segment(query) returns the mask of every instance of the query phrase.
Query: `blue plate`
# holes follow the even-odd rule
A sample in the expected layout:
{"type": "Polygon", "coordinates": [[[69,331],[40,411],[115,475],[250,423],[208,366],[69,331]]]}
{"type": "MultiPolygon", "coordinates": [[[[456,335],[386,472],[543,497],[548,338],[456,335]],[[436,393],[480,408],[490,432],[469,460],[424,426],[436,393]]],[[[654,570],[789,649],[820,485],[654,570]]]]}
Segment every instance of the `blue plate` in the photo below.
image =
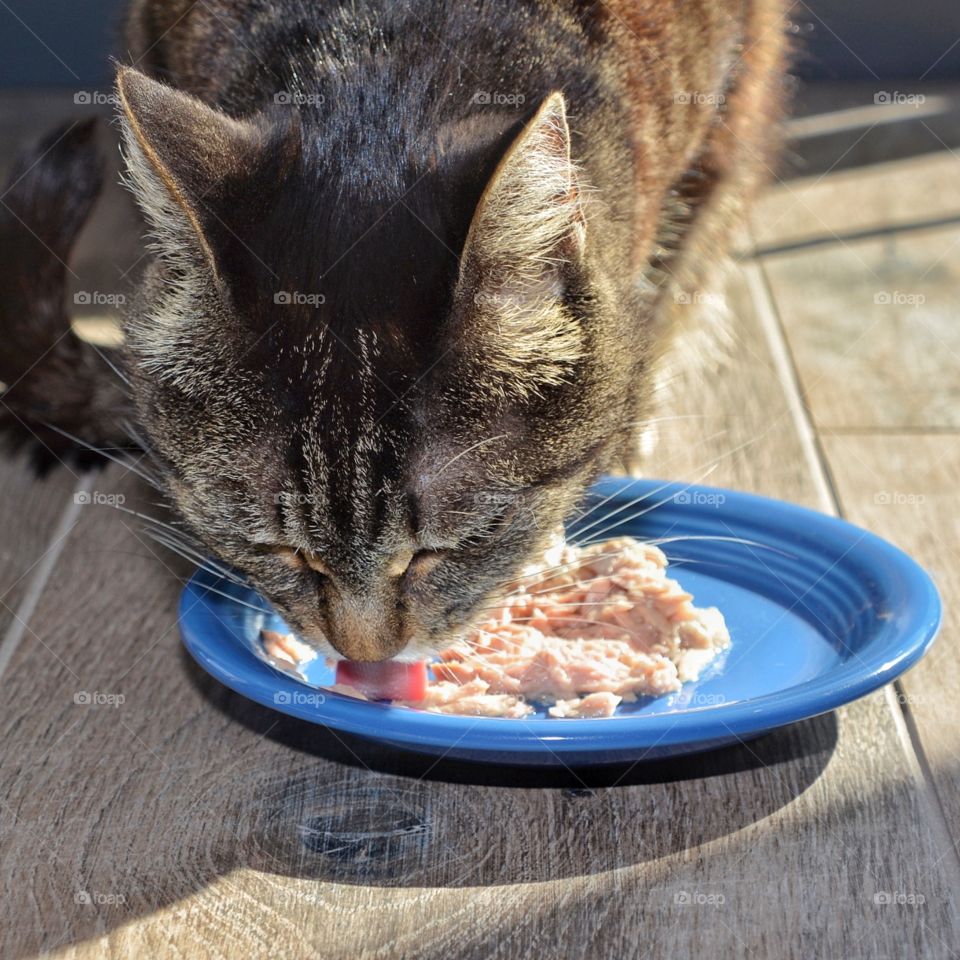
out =
{"type": "Polygon", "coordinates": [[[322,690],[334,677],[322,658],[310,664],[302,681],[265,663],[258,638],[261,628],[284,629],[282,622],[255,592],[199,570],[180,598],[180,626],[187,649],[205,670],[231,688],[256,701],[305,720],[408,749],[459,758],[502,763],[565,765],[657,759],[702,750],[757,736],[776,727],[832,710],[890,682],[924,655],[936,634],[942,610],[937,592],[927,573],[903,552],[873,534],[838,519],[783,502],[717,488],[652,481],[607,478],[591,489],[586,519],[567,528],[570,539],[608,538],[617,535],[660,539],[674,566],[672,573],[695,598],[697,606],[718,606],[724,613],[733,642],[696,682],[671,695],[621,705],[614,717],[602,719],[554,719],[541,712],[525,720],[452,716],[358,700],[322,690]]]}

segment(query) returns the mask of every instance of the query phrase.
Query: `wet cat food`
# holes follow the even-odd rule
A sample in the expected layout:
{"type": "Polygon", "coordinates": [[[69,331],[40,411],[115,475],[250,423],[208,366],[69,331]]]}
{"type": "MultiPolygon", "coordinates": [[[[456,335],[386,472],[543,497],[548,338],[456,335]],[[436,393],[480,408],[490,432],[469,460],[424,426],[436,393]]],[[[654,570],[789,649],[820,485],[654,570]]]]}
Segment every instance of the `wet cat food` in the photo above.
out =
{"type": "Polygon", "coordinates": [[[436,712],[495,717],[521,718],[534,712],[533,704],[544,704],[553,718],[610,717],[621,702],[678,691],[684,682],[695,680],[717,653],[729,645],[729,634],[719,609],[694,607],[692,595],[666,574],[667,560],[660,548],[625,537],[585,547],[562,546],[549,551],[544,561],[521,576],[521,587],[494,605],[462,638],[443,651],[432,666],[433,680],[410,669],[414,665],[388,661],[380,664],[338,663],[337,690],[374,699],[388,698],[405,705],[436,712]]]}

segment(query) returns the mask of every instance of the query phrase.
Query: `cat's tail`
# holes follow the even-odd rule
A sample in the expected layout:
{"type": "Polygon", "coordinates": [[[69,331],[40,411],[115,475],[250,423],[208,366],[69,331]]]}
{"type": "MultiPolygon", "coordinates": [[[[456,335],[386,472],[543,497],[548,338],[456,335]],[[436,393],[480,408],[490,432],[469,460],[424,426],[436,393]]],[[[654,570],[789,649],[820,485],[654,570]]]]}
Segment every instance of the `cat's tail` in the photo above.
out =
{"type": "Polygon", "coordinates": [[[109,356],[74,333],[66,305],[70,256],[77,236],[91,213],[102,184],[102,168],[95,137],[95,119],[63,126],[20,155],[0,195],[0,429],[15,446],[30,445],[40,468],[66,458],[87,460],[90,447],[102,448],[129,444],[121,428],[130,408],[123,382],[109,356]]]}

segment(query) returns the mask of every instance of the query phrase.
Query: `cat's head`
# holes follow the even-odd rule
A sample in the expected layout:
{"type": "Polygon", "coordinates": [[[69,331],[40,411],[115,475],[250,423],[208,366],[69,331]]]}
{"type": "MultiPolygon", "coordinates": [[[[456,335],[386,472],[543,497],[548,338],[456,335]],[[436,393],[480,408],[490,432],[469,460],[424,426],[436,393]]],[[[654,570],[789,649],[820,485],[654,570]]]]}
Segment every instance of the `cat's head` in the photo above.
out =
{"type": "Polygon", "coordinates": [[[152,231],[155,259],[126,330],[132,378],[142,424],[176,506],[207,549],[245,574],[307,640],[359,661],[422,655],[440,648],[536,555],[604,464],[627,415],[622,373],[639,362],[610,331],[608,282],[593,261],[589,197],[571,155],[564,99],[556,92],[520,120],[489,112],[452,121],[390,116],[388,104],[316,109],[273,103],[251,118],[236,119],[127,69],[117,79],[129,178],[152,231]]]}

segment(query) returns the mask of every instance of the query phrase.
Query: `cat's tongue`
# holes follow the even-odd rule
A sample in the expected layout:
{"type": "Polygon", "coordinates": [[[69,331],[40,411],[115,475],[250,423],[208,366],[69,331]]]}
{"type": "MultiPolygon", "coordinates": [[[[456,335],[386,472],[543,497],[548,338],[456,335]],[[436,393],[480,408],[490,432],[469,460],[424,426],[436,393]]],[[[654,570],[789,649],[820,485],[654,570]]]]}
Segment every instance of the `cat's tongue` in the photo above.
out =
{"type": "Polygon", "coordinates": [[[415,662],[404,662],[388,660],[376,662],[338,661],[336,669],[336,683],[350,686],[358,690],[371,699],[381,699],[419,701],[425,697],[427,684],[427,666],[425,661],[415,662]]]}

